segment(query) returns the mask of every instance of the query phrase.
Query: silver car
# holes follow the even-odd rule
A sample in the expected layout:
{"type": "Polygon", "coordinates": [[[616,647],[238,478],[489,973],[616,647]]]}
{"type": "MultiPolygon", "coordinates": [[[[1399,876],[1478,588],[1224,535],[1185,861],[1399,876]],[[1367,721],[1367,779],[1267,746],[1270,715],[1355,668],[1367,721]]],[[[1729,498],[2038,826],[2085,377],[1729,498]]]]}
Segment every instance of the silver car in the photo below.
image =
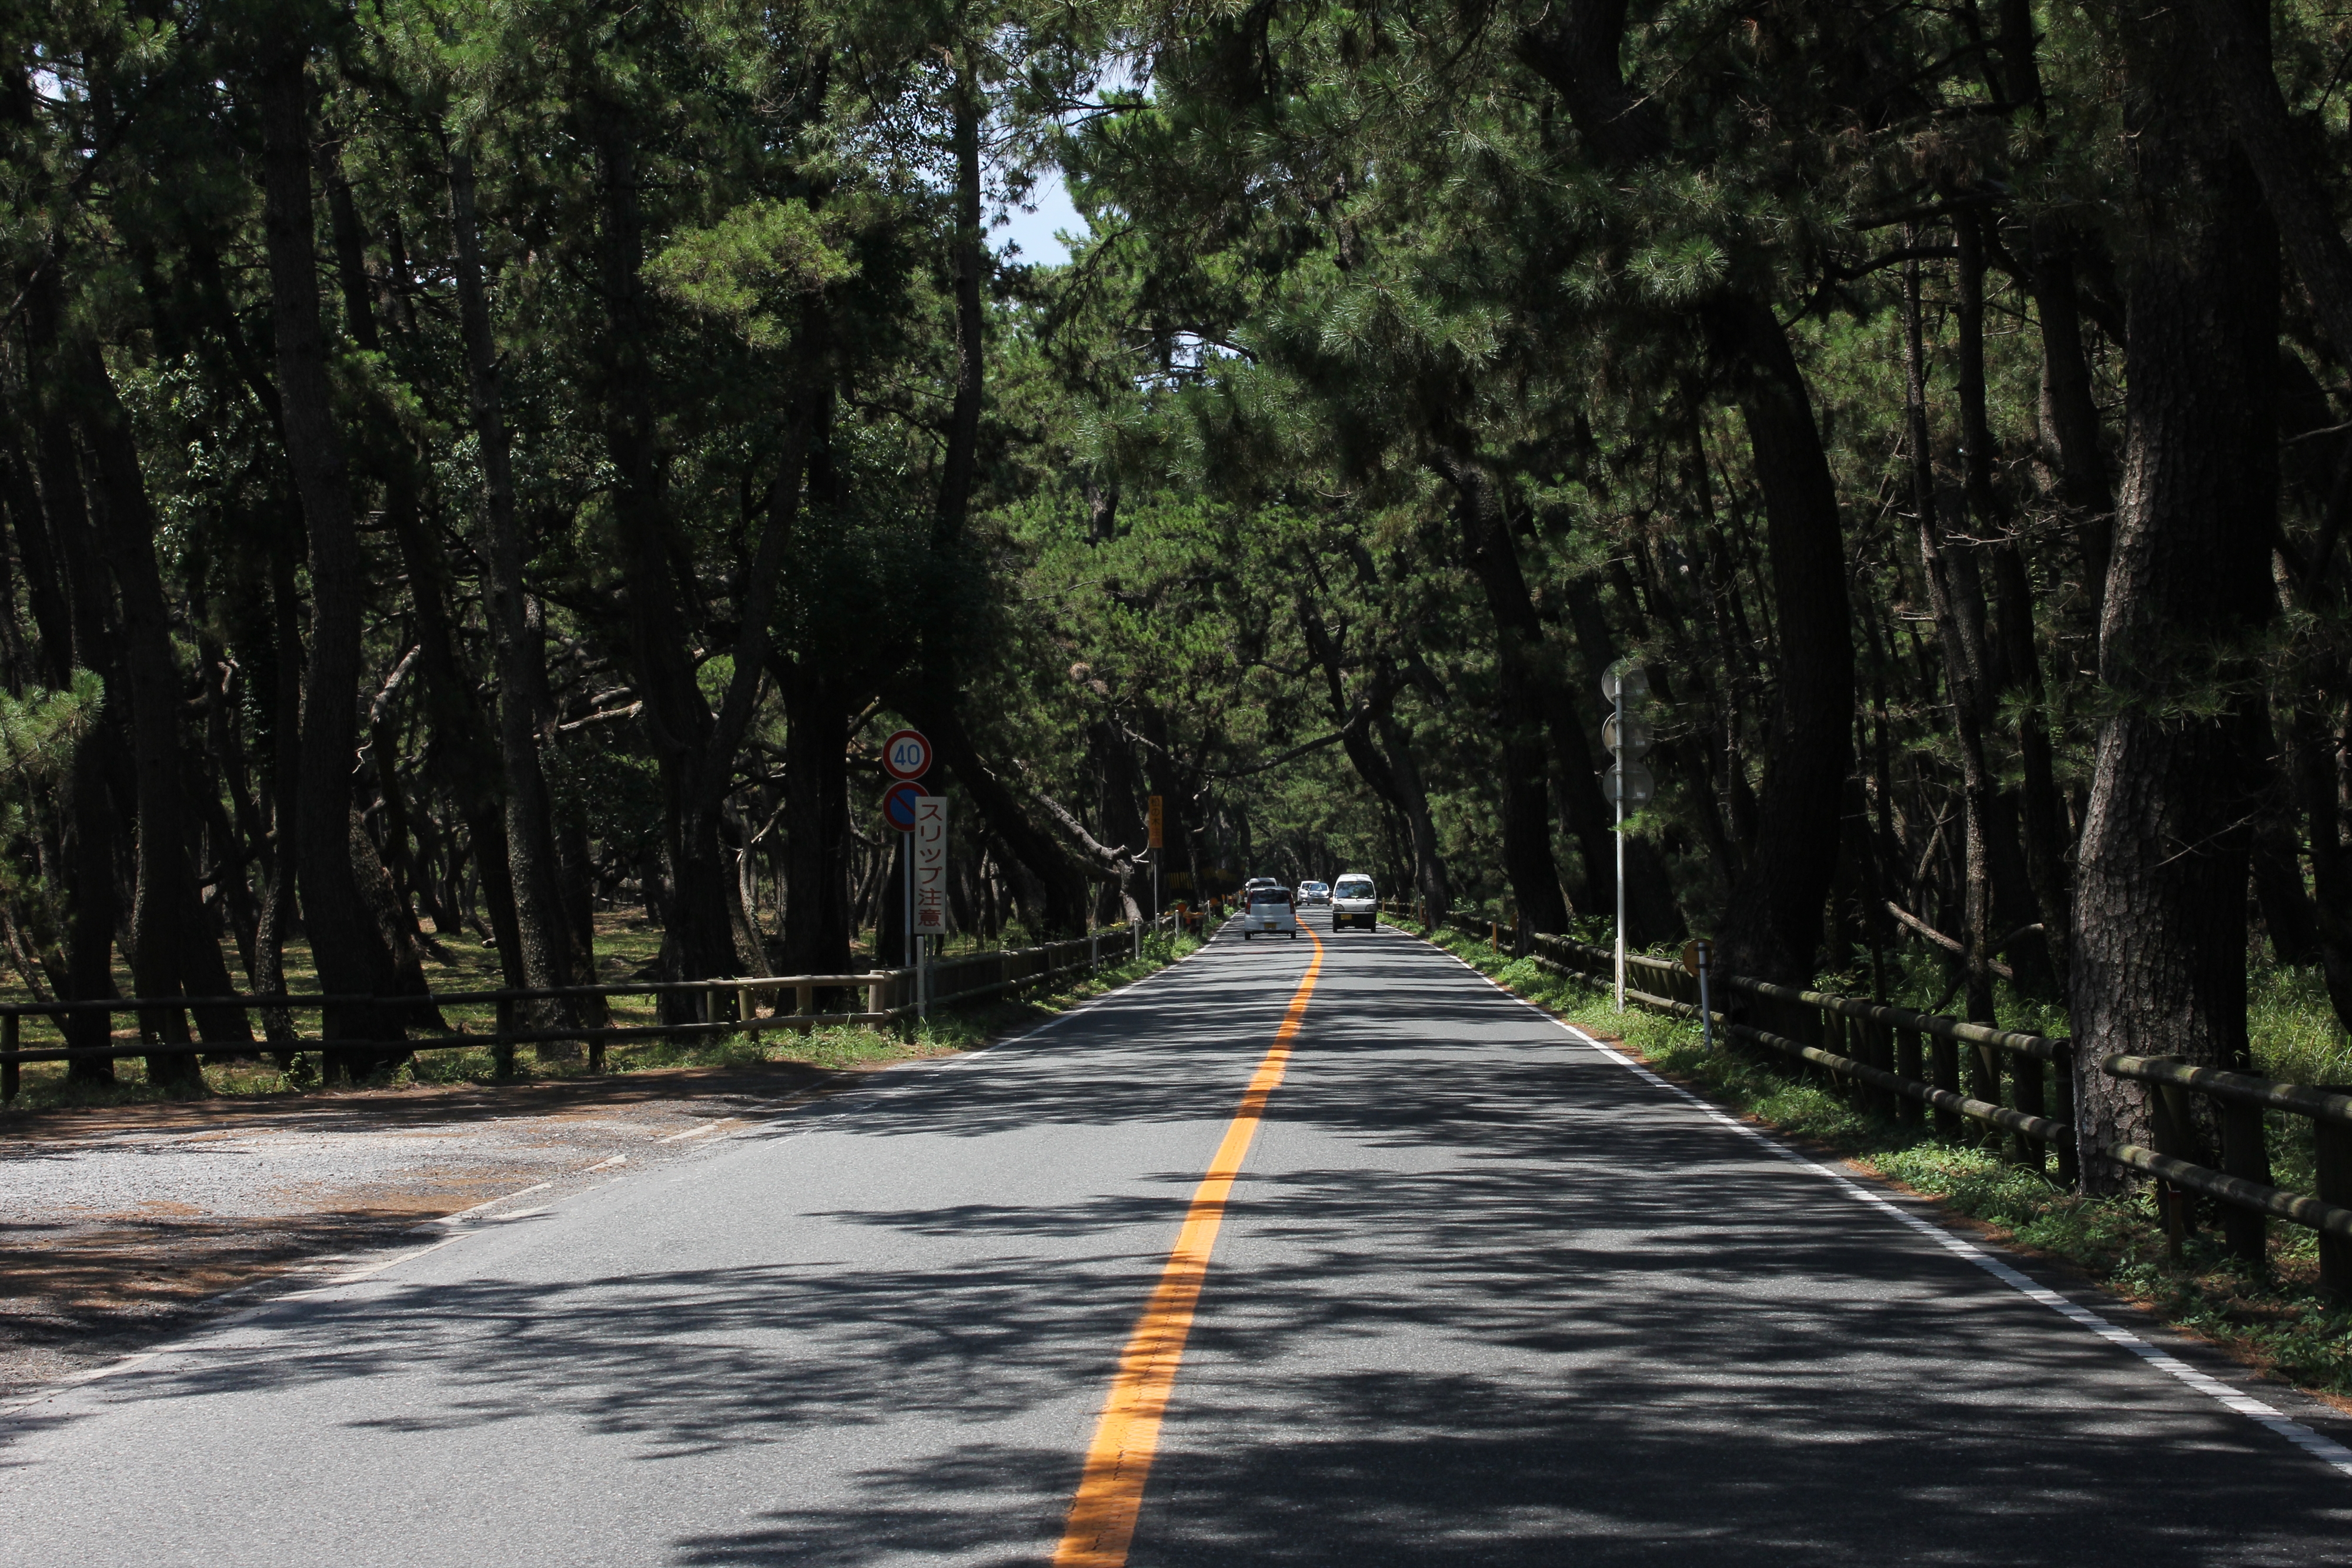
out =
{"type": "Polygon", "coordinates": [[[1243,918],[1243,933],[1246,941],[1260,934],[1284,934],[1295,940],[1299,931],[1290,891],[1278,886],[1251,888],[1243,918]]]}
{"type": "Polygon", "coordinates": [[[1308,881],[1301,883],[1297,890],[1295,899],[1296,906],[1301,908],[1316,904],[1328,905],[1332,900],[1328,885],[1321,882],[1308,881]]]}

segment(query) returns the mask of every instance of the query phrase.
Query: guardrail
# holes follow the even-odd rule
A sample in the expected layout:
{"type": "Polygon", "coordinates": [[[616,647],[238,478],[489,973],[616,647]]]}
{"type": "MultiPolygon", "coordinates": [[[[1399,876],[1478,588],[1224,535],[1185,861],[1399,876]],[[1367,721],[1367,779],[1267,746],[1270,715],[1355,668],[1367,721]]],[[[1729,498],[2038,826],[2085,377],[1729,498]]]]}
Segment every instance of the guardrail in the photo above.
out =
{"type": "MultiPolygon", "coordinates": [[[[2089,1146],[2074,1124],[2077,1065],[2073,1042],[1731,974],[1714,974],[1717,1031],[1811,1065],[1846,1081],[1867,1103],[1915,1126],[1932,1113],[1938,1135],[1958,1137],[1967,1121],[2009,1134],[2011,1158],[2046,1175],[2053,1153],[2061,1182],[2078,1186],[2083,1158],[2096,1158],[2147,1175],[2175,1256],[2197,1225],[2190,1193],[2216,1201],[2228,1250],[2257,1267],[2266,1262],[2267,1218],[2284,1219],[2316,1232],[2322,1287],[2338,1298],[2352,1299],[2352,1093],[2154,1057],[2110,1054],[2095,1065],[2105,1075],[2149,1084],[2153,1149],[2120,1141],[2089,1146]],[[2307,1118],[2312,1129],[2316,1196],[2273,1186],[2267,1117],[2307,1118]],[[2221,1143],[2220,1169],[2210,1164],[2191,1094],[2207,1101],[2221,1143]],[[1723,1009],[1726,992],[1742,998],[1732,1012],[1723,1009]]],[[[1696,979],[1675,961],[1629,953],[1627,998],[1652,1009],[1694,1019],[1699,1011],[1696,979]]],[[[1614,953],[1563,936],[1531,933],[1527,946],[1538,964],[1606,987],[1614,981],[1614,953]]],[[[1518,951],[1518,933],[1498,923],[1465,921],[1448,913],[1444,924],[1507,951],[1518,951]]],[[[1429,925],[1417,904],[1383,904],[1392,915],[1429,925]]]]}
{"type": "MultiPolygon", "coordinates": [[[[2011,1159],[2045,1174],[2053,1151],[2061,1181],[2077,1181],[2072,1042],[1988,1027],[1871,1000],[1788,987],[1734,975],[1715,975],[1710,983],[1749,999],[1734,1013],[1717,1006],[1716,1028],[1727,1035],[1819,1067],[1854,1084],[1866,1104],[1907,1124],[1921,1124],[1932,1111],[1939,1134],[1957,1137],[1965,1120],[2011,1134],[2011,1159]],[[1960,1082],[1964,1060],[1969,1080],[1965,1092],[1960,1082]],[[2004,1079],[2011,1104],[2002,1104],[2004,1079]]],[[[1627,998],[1661,1010],[1697,1016],[1696,978],[1670,960],[1629,953],[1627,998]]],[[[1539,963],[1605,984],[1613,978],[1613,953],[1564,937],[1538,934],[1531,940],[1539,963]]]]}
{"type": "Polygon", "coordinates": [[[1121,925],[1101,928],[1087,937],[934,960],[922,966],[833,975],[726,977],[688,981],[632,981],[565,988],[513,988],[379,998],[325,994],[241,995],[221,998],[115,998],[0,1005],[0,1104],[17,1096],[24,1062],[289,1051],[414,1051],[491,1047],[499,1075],[511,1075],[515,1045],[584,1042],[591,1072],[602,1071],[607,1044],[655,1039],[680,1039],[853,1024],[884,1026],[919,1016],[928,1004],[953,1005],[1019,990],[1137,956],[1144,933],[1172,929],[1173,912],[1140,929],[1121,925]],[[171,1039],[117,1041],[111,1035],[113,1016],[123,1013],[142,1020],[208,1010],[290,1013],[363,1007],[411,1013],[469,1005],[496,1007],[496,1027],[490,1030],[423,1034],[394,1040],[325,1037],[244,1044],[171,1039]],[[692,1019],[639,1025],[522,1024],[518,1010],[528,1004],[619,997],[691,998],[692,1019]],[[24,1044],[26,1019],[50,1020],[63,1033],[68,1019],[100,1015],[110,1043],[100,1046],[24,1044]],[[817,996],[826,991],[862,993],[863,1009],[818,1012],[817,996]]]}

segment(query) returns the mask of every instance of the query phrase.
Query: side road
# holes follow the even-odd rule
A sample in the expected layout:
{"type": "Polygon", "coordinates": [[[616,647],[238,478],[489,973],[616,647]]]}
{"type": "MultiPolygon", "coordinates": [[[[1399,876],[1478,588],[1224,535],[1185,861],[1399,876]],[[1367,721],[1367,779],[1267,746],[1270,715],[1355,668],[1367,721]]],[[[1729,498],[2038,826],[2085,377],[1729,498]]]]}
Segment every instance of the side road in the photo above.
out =
{"type": "Polygon", "coordinates": [[[1778,1567],[1857,1561],[2149,1567],[2334,1562],[2352,1531],[2352,1457],[2277,1410],[1721,1114],[1402,935],[1317,935],[1311,943],[1227,940],[996,1051],[898,1070],[861,1093],[771,1119],[688,1161],[481,1222],[223,1322],[131,1367],[22,1406],[0,1422],[11,1509],[0,1564],[940,1563],[1537,1565],[1708,1561],[1778,1567]],[[1079,1532],[1073,1505],[1108,1468],[1137,1507],[1112,1528],[1079,1532]],[[1108,1445],[1106,1416],[1139,1386],[1149,1394],[1108,1445]]]}

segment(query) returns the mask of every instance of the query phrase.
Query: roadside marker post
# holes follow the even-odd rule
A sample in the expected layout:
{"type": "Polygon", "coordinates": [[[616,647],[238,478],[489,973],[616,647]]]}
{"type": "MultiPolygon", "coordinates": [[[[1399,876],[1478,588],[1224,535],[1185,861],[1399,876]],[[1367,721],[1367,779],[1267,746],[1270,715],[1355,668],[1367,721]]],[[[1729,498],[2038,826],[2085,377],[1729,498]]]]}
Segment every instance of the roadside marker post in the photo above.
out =
{"type": "Polygon", "coordinates": [[[1604,674],[1601,684],[1603,696],[1612,704],[1612,716],[1604,726],[1604,739],[1615,758],[1604,779],[1604,790],[1615,806],[1616,929],[1614,946],[1614,1010],[1623,1012],[1626,972],[1626,899],[1623,825],[1629,802],[1637,810],[1651,799],[1654,785],[1650,772],[1636,760],[1649,750],[1650,739],[1647,724],[1627,714],[1627,700],[1645,697],[1650,687],[1643,666],[1628,658],[1618,661],[1604,674]]]}
{"type": "Polygon", "coordinates": [[[1153,923],[1156,931],[1161,914],[1160,864],[1164,842],[1164,818],[1163,797],[1157,795],[1149,797],[1148,813],[1149,842],[1153,868],[1153,891],[1152,910],[1153,923]]]}
{"type": "Polygon", "coordinates": [[[1704,1049],[1709,1055],[1714,1051],[1709,986],[1712,957],[1711,939],[1698,936],[1686,943],[1681,955],[1684,969],[1697,978],[1704,1049]]]}

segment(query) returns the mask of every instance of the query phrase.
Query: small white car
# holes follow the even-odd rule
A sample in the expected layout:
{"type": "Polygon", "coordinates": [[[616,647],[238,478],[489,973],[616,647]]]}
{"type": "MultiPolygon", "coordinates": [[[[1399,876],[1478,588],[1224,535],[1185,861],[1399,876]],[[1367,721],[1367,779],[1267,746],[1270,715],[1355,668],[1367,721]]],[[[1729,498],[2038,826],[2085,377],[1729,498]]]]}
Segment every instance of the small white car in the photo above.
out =
{"type": "Polygon", "coordinates": [[[1330,891],[1326,883],[1315,881],[1307,881],[1299,884],[1296,896],[1296,906],[1301,908],[1317,904],[1328,905],[1330,902],[1330,891]]]}
{"type": "Polygon", "coordinates": [[[1243,933],[1246,941],[1260,934],[1285,934],[1294,940],[1300,932],[1290,891],[1278,886],[1251,888],[1243,918],[1243,933]]]}
{"type": "Polygon", "coordinates": [[[1377,891],[1372,879],[1362,873],[1342,873],[1331,893],[1331,926],[1335,934],[1345,926],[1355,925],[1369,931],[1378,929],[1379,910],[1377,891]]]}

